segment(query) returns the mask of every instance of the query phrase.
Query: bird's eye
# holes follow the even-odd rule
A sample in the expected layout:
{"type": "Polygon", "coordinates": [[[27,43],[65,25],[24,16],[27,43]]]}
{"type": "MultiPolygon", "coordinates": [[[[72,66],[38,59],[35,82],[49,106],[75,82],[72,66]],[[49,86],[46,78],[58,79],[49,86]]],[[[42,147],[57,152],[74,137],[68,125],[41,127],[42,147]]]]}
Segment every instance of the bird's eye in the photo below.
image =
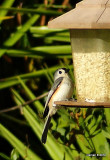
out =
{"type": "Polygon", "coordinates": [[[59,74],[62,74],[62,71],[59,71],[59,74]]]}

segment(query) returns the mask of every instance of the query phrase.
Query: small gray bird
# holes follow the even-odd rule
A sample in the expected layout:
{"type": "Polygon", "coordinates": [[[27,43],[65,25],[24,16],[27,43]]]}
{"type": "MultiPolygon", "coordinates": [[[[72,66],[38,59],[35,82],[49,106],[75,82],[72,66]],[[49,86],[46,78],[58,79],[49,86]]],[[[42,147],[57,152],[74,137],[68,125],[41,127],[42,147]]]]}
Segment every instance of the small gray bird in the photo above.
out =
{"type": "Polygon", "coordinates": [[[41,142],[45,144],[46,142],[48,130],[52,115],[54,115],[56,113],[57,109],[54,104],[54,101],[59,101],[66,100],[71,98],[73,93],[73,83],[69,76],[68,71],[69,73],[69,69],[64,68],[60,68],[55,71],[54,78],[54,83],[51,89],[48,94],[47,100],[45,104],[45,108],[43,116],[45,118],[47,116],[46,122],[45,123],[44,128],[41,139],[41,142]]]}

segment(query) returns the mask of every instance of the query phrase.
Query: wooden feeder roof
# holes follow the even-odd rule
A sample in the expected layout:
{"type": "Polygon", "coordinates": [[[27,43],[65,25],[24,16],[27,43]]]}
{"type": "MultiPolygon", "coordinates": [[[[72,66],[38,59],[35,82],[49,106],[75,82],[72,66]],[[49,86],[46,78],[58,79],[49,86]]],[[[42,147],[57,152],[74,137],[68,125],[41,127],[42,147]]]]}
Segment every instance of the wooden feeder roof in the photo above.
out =
{"type": "Polygon", "coordinates": [[[82,1],[76,5],[76,8],[56,18],[48,23],[48,27],[51,28],[58,28],[75,29],[110,29],[110,0],[84,0],[82,1]]]}

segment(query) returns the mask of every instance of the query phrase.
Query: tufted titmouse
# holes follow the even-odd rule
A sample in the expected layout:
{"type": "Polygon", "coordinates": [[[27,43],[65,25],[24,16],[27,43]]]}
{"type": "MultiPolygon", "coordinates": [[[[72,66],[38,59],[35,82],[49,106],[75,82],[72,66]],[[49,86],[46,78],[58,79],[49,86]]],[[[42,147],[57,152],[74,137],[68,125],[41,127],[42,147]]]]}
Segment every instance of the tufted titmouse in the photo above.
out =
{"type": "Polygon", "coordinates": [[[56,113],[57,109],[54,104],[54,101],[58,101],[70,99],[72,97],[73,91],[73,83],[69,76],[68,71],[69,73],[69,69],[63,68],[59,68],[61,69],[57,69],[54,75],[54,83],[51,89],[48,94],[47,100],[45,104],[45,108],[43,116],[45,118],[47,116],[46,122],[45,123],[44,128],[41,139],[41,142],[45,144],[46,143],[48,128],[49,130],[49,126],[52,115],[54,115],[56,113]]]}

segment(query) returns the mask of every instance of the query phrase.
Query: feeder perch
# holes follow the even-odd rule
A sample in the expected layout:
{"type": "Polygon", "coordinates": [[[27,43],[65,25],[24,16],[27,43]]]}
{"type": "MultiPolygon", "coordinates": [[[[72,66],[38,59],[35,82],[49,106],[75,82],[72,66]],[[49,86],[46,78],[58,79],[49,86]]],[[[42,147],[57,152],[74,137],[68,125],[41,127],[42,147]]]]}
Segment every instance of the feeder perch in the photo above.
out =
{"type": "Polygon", "coordinates": [[[106,102],[110,102],[110,5],[110,0],[83,0],[83,1],[77,4],[75,9],[72,10],[63,15],[56,18],[48,23],[48,27],[51,28],[63,28],[68,29],[70,30],[70,34],[72,53],[75,78],[76,87],[78,102],[84,102],[86,98],[87,99],[91,99],[95,101],[96,102],[104,103],[106,102]]]}

